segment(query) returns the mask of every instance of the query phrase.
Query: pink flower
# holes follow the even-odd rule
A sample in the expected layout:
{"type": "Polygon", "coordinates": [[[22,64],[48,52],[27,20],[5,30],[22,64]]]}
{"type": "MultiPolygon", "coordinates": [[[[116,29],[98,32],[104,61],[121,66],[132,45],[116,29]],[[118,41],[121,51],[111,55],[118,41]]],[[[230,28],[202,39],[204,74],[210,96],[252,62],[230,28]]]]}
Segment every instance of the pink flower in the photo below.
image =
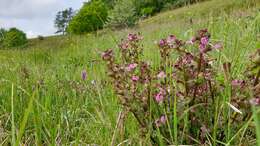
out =
{"type": "Polygon", "coordinates": [[[135,63],[131,63],[133,64],[129,64],[126,69],[128,70],[126,71],[131,71],[135,69],[137,66],[137,64],[135,63]]]}
{"type": "Polygon", "coordinates": [[[132,76],[132,81],[134,81],[135,82],[139,80],[139,77],[137,76],[132,76]]]}
{"type": "Polygon", "coordinates": [[[156,94],[155,99],[158,103],[161,103],[164,98],[164,96],[159,92],[160,93],[156,94]]]}
{"type": "Polygon", "coordinates": [[[127,50],[129,46],[129,43],[125,42],[124,42],[118,46],[123,50],[127,50]]]}
{"type": "Polygon", "coordinates": [[[171,35],[167,38],[166,42],[169,44],[173,44],[171,43],[175,42],[176,38],[176,36],[172,35],[171,35]]]}
{"type": "Polygon", "coordinates": [[[183,58],[182,59],[184,60],[182,60],[184,64],[191,64],[193,60],[194,56],[192,54],[188,53],[187,52],[183,58]]]}
{"type": "Polygon", "coordinates": [[[183,97],[184,95],[185,94],[179,91],[176,93],[177,98],[178,97],[183,97]]]}
{"type": "Polygon", "coordinates": [[[162,124],[165,124],[167,119],[166,120],[166,116],[164,115],[160,117],[161,118],[156,119],[154,123],[155,123],[155,124],[158,129],[161,125],[162,127],[162,124]]]}
{"type": "Polygon", "coordinates": [[[236,80],[232,80],[231,85],[234,87],[238,87],[243,88],[245,86],[245,82],[246,81],[242,80],[234,79],[236,80]]]}
{"type": "Polygon", "coordinates": [[[130,33],[129,35],[128,33],[128,40],[131,41],[137,40],[137,35],[135,34],[130,33]]]}
{"type": "Polygon", "coordinates": [[[202,37],[201,40],[201,44],[203,45],[207,45],[209,40],[207,37],[202,37]]]}
{"type": "Polygon", "coordinates": [[[196,40],[195,36],[194,38],[193,36],[190,40],[186,41],[186,44],[190,44],[193,45],[196,40]]]}
{"type": "Polygon", "coordinates": [[[213,48],[214,49],[219,49],[223,48],[223,47],[221,43],[218,43],[214,45],[213,48]]]}
{"type": "Polygon", "coordinates": [[[160,117],[160,122],[163,124],[165,124],[167,119],[166,120],[166,116],[164,115],[160,117]]]}
{"type": "Polygon", "coordinates": [[[161,103],[164,99],[165,94],[166,96],[166,91],[164,89],[160,88],[159,94],[158,92],[155,96],[155,99],[157,103],[161,103]]]}
{"type": "Polygon", "coordinates": [[[106,50],[106,51],[102,53],[102,58],[105,60],[110,60],[112,58],[113,54],[113,50],[111,49],[110,49],[106,50]]]}
{"type": "Polygon", "coordinates": [[[129,35],[128,33],[128,41],[138,41],[142,39],[142,37],[136,34],[134,34],[130,33],[129,35]]]}
{"type": "Polygon", "coordinates": [[[206,46],[201,44],[200,43],[199,48],[201,53],[206,53],[206,46]]]}
{"type": "Polygon", "coordinates": [[[202,37],[200,42],[199,49],[200,47],[200,52],[203,53],[205,53],[207,49],[207,47],[206,49],[209,39],[206,37],[202,37]]]}
{"type": "Polygon", "coordinates": [[[162,78],[166,78],[166,75],[164,71],[161,71],[157,76],[157,78],[162,79],[162,78]]]}
{"type": "Polygon", "coordinates": [[[162,47],[166,46],[167,45],[167,41],[165,39],[161,39],[159,42],[159,46],[162,47]]]}
{"type": "Polygon", "coordinates": [[[255,106],[259,106],[260,104],[260,97],[255,97],[257,98],[254,98],[249,101],[251,105],[255,106]]]}

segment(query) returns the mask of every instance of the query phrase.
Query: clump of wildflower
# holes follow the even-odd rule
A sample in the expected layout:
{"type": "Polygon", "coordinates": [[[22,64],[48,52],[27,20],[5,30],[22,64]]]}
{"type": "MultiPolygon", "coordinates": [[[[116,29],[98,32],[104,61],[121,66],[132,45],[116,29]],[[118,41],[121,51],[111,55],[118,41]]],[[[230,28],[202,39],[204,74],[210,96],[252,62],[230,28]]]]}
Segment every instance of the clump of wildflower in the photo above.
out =
{"type": "MultiPolygon", "coordinates": [[[[184,41],[173,35],[163,38],[157,43],[161,55],[160,65],[158,70],[150,67],[148,63],[142,60],[140,56],[142,53],[141,36],[137,34],[129,34],[126,39],[123,39],[119,45],[120,53],[120,58],[116,60],[111,49],[103,53],[102,58],[107,62],[108,72],[109,75],[112,79],[113,85],[120,102],[127,111],[132,112],[134,116],[137,120],[142,130],[141,130],[143,136],[148,132],[155,132],[155,127],[160,127],[160,130],[166,131],[162,125],[166,124],[166,121],[173,122],[173,100],[177,99],[177,107],[185,107],[189,108],[204,103],[208,105],[214,102],[216,96],[219,91],[218,84],[216,80],[215,71],[211,65],[214,60],[210,58],[208,52],[215,49],[220,48],[219,44],[214,45],[210,40],[210,35],[206,28],[197,32],[197,34],[190,41],[184,41]],[[191,45],[197,48],[197,52],[192,52],[186,48],[187,44],[191,45]],[[177,61],[173,60],[171,56],[173,52],[177,55],[177,61]],[[179,103],[180,98],[183,102],[185,100],[190,102],[179,103]],[[155,125],[151,129],[151,122],[155,125]],[[172,74],[172,76],[167,76],[168,74],[172,74]],[[156,103],[151,105],[150,102],[156,103]],[[159,118],[154,118],[159,116],[159,118]]],[[[199,121],[202,115],[198,115],[196,112],[190,112],[188,118],[192,121],[199,121]]],[[[198,131],[201,127],[201,125],[191,122],[190,127],[194,128],[198,131]]],[[[210,106],[206,106],[202,109],[206,112],[214,110],[210,106]]],[[[157,136],[150,133],[152,141],[156,144],[157,136]]],[[[168,132],[162,132],[164,137],[169,138],[168,132]]],[[[198,137],[197,133],[192,133],[191,137],[198,137]]],[[[183,113],[176,113],[179,115],[183,113]]],[[[190,110],[195,111],[195,109],[190,110]]],[[[171,143],[165,142],[167,144],[171,143]]]]}
{"type": "Polygon", "coordinates": [[[246,72],[247,78],[248,76],[250,90],[253,98],[248,101],[254,106],[259,106],[260,104],[260,49],[258,49],[255,51],[257,52],[250,56],[251,65],[247,68],[246,72]]]}

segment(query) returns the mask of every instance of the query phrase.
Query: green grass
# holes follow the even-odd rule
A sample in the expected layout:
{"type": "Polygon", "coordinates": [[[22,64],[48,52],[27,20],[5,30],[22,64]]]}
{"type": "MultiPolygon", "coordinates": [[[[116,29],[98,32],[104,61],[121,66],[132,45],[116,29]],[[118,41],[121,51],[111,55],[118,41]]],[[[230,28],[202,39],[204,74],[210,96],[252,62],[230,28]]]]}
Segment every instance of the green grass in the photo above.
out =
{"type": "MultiPolygon", "coordinates": [[[[108,48],[117,48],[117,42],[129,32],[140,32],[144,37],[143,45],[145,49],[144,58],[153,62],[154,67],[159,64],[159,53],[154,42],[173,33],[179,38],[188,39],[200,28],[208,28],[212,35],[212,40],[223,42],[224,48],[220,53],[214,54],[218,59],[214,67],[220,69],[223,62],[229,61],[233,64],[232,77],[241,77],[248,62],[248,56],[260,47],[260,2],[251,0],[212,0],[171,11],[164,12],[153,17],[140,22],[135,28],[114,31],[107,29],[97,32],[97,34],[90,34],[79,36],[64,36],[48,37],[41,41],[36,39],[30,41],[28,48],[13,50],[0,50],[0,145],[18,144],[35,145],[71,145],[87,144],[110,145],[118,114],[121,108],[105,74],[105,68],[100,56],[100,52],[108,48]],[[88,71],[88,76],[86,81],[81,81],[81,72],[84,68],[88,71]],[[96,81],[96,84],[91,84],[92,79],[96,81]]],[[[225,132],[229,133],[229,137],[221,143],[227,143],[231,140],[230,145],[241,140],[241,143],[255,145],[255,141],[247,137],[241,137],[241,132],[249,127],[250,123],[238,126],[240,130],[236,130],[230,129],[230,125],[220,126],[215,124],[216,128],[225,128],[225,132]]],[[[119,141],[121,135],[117,135],[117,144],[125,140],[132,145],[137,145],[140,140],[138,133],[138,126],[132,115],[129,115],[125,127],[125,139],[119,141]]],[[[225,104],[219,103],[214,114],[216,121],[219,117],[218,111],[225,111],[225,117],[228,118],[231,111],[225,104]]],[[[226,89],[222,97],[226,101],[230,100],[229,89],[226,89]]],[[[214,145],[220,145],[213,134],[212,140],[214,145]]],[[[175,134],[173,141],[178,139],[175,134]]],[[[176,124],[174,130],[178,130],[176,124]]]]}

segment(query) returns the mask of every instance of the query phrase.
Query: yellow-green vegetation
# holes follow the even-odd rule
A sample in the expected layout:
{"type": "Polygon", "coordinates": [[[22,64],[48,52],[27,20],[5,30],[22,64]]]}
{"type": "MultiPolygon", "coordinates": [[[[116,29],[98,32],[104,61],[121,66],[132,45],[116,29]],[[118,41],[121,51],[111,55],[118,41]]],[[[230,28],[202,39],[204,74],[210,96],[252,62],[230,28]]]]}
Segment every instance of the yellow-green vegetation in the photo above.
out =
{"type": "MultiPolygon", "coordinates": [[[[130,32],[140,32],[144,38],[142,42],[144,50],[144,58],[152,62],[152,67],[157,67],[159,63],[159,51],[155,42],[172,34],[182,39],[188,40],[195,34],[196,30],[207,28],[211,35],[211,41],[222,42],[223,48],[219,53],[211,54],[218,60],[214,67],[219,70],[219,74],[223,74],[222,63],[230,62],[232,66],[232,78],[242,78],[249,61],[248,57],[260,47],[260,0],[211,0],[161,13],[153,17],[140,21],[136,27],[127,29],[116,30],[104,29],[92,34],[59,36],[47,37],[42,40],[36,39],[29,40],[28,47],[24,49],[0,50],[0,145],[67,145],[94,144],[107,146],[111,144],[116,125],[118,113],[122,110],[106,74],[105,64],[101,58],[101,52],[106,49],[111,48],[117,52],[117,43],[130,32]],[[82,80],[81,74],[86,69],[86,80],[82,80]]],[[[213,134],[208,134],[208,145],[257,145],[256,133],[254,124],[252,120],[243,122],[235,129],[229,129],[230,125],[215,125],[228,133],[228,137],[221,139],[212,138],[213,134]]],[[[125,125],[124,138],[118,134],[114,137],[116,145],[120,144],[139,145],[141,140],[138,130],[138,124],[132,115],[128,115],[125,125]]],[[[200,137],[193,137],[189,144],[200,144],[200,137]]],[[[150,139],[146,138],[144,145],[149,145],[150,139]]],[[[258,114],[259,110],[255,108],[254,116],[258,114]]],[[[219,116],[217,110],[213,115],[219,116]]],[[[219,105],[226,106],[226,102],[219,105]]],[[[232,108],[228,114],[233,113],[232,108]]]]}

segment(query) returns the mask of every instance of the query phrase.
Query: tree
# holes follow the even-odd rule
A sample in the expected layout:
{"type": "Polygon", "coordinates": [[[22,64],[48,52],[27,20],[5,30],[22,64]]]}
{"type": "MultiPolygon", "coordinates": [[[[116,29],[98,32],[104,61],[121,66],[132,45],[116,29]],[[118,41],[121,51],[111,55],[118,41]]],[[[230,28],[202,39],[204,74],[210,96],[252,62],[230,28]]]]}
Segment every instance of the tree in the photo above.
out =
{"type": "Polygon", "coordinates": [[[27,43],[27,39],[26,34],[22,31],[16,28],[10,28],[5,34],[3,41],[3,45],[6,47],[10,48],[11,47],[16,47],[24,45],[27,43]]]}
{"type": "Polygon", "coordinates": [[[117,0],[115,3],[115,4],[114,8],[110,11],[109,20],[108,26],[115,27],[126,27],[133,26],[135,23],[137,19],[136,15],[136,11],[135,2],[134,0],[117,0]]]}
{"type": "Polygon", "coordinates": [[[74,14],[74,12],[72,8],[69,8],[62,11],[59,11],[56,16],[55,22],[55,26],[57,29],[56,33],[60,33],[64,34],[66,32],[67,28],[68,25],[70,21],[71,21],[74,14]]]}
{"type": "Polygon", "coordinates": [[[95,1],[86,2],[76,15],[73,17],[68,26],[68,32],[75,34],[81,34],[98,30],[99,29],[103,28],[105,22],[106,22],[108,14],[108,10],[106,5],[100,0],[93,0],[95,1]]]}

